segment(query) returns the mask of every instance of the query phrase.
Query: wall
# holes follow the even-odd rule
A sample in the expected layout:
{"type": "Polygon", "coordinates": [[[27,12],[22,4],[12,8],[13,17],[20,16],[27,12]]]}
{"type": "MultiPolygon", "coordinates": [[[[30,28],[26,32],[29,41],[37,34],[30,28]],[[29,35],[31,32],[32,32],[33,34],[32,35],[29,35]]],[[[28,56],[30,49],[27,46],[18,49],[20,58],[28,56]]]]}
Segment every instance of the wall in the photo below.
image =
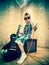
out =
{"type": "Polygon", "coordinates": [[[33,36],[31,37],[35,38],[38,40],[38,44],[37,42],[38,46],[47,47],[49,47],[49,41],[48,43],[49,39],[49,33],[48,35],[49,31],[48,28],[49,24],[48,23],[48,19],[46,13],[47,13],[44,8],[45,7],[41,7],[41,8],[34,5],[30,5],[29,7],[25,7],[21,9],[21,10],[16,8],[12,6],[10,8],[6,9],[5,13],[1,16],[0,14],[0,41],[8,41],[6,42],[10,41],[10,36],[12,33],[16,33],[18,26],[20,23],[22,25],[22,29],[21,28],[21,32],[23,28],[25,24],[24,17],[25,12],[26,12],[30,13],[31,17],[31,22],[35,24],[37,23],[38,28],[36,32],[34,33],[34,37],[33,36]]]}

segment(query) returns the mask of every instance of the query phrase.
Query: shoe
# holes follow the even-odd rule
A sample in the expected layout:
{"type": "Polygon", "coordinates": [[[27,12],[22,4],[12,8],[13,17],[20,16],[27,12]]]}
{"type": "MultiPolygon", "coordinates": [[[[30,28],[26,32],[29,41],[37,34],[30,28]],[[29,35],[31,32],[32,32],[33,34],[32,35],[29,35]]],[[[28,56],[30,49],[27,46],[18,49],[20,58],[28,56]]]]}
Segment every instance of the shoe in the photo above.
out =
{"type": "Polygon", "coordinates": [[[27,57],[28,56],[24,53],[23,52],[20,58],[17,62],[18,64],[22,64],[27,57]]]}

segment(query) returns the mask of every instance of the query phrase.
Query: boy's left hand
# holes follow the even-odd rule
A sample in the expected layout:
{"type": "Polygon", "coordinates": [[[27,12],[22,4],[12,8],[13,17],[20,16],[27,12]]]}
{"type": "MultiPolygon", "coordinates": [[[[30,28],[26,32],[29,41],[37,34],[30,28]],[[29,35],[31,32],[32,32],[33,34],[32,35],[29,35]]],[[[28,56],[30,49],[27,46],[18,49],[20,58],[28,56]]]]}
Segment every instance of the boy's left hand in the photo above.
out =
{"type": "Polygon", "coordinates": [[[37,23],[34,27],[34,31],[38,30],[37,29],[37,23]]]}

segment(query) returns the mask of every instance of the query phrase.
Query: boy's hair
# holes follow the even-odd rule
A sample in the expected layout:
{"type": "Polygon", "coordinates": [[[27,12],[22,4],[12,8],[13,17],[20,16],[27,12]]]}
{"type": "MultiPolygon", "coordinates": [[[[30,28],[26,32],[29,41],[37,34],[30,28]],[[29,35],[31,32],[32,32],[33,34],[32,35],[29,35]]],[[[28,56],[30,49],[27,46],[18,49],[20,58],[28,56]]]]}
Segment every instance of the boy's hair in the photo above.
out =
{"type": "Polygon", "coordinates": [[[25,16],[29,16],[30,17],[29,13],[25,13],[25,16]]]}

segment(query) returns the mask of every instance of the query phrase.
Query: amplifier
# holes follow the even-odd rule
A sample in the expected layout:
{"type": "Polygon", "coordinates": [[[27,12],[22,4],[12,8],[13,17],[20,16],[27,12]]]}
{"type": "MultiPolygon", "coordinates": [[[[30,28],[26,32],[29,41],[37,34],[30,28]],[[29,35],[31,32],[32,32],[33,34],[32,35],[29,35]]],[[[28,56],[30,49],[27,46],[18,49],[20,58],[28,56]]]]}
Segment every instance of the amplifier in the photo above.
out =
{"type": "Polygon", "coordinates": [[[26,53],[32,53],[37,51],[37,39],[30,39],[26,40],[24,45],[24,49],[26,53]]]}

